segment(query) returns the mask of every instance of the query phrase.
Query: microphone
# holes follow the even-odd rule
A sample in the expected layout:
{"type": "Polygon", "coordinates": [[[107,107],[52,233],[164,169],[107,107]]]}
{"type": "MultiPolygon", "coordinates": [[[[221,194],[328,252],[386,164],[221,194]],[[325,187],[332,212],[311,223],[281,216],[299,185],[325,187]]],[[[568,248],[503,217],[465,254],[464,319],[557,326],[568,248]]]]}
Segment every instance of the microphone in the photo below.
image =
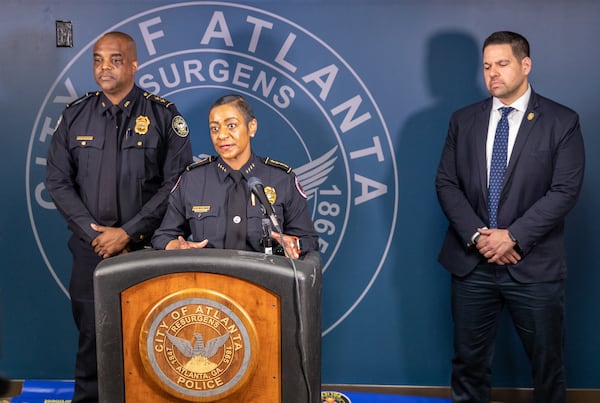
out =
{"type": "Polygon", "coordinates": [[[263,208],[263,211],[270,220],[273,226],[277,232],[282,233],[282,231],[277,220],[274,209],[268,199],[265,192],[263,183],[259,179],[255,177],[248,178],[248,189],[257,197],[263,208]]]}

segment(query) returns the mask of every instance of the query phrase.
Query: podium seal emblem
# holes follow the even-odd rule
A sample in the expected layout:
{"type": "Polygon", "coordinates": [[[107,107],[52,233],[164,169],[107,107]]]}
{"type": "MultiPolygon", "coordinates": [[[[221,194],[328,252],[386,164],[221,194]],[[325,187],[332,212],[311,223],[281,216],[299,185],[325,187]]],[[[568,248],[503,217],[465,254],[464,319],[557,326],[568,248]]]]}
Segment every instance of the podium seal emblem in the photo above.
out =
{"type": "Polygon", "coordinates": [[[246,383],[255,367],[258,350],[256,332],[253,324],[243,309],[224,295],[205,289],[190,289],[173,294],[156,304],[145,319],[140,332],[139,347],[144,368],[159,387],[168,393],[178,398],[194,402],[203,402],[219,400],[231,395],[246,383]]]}

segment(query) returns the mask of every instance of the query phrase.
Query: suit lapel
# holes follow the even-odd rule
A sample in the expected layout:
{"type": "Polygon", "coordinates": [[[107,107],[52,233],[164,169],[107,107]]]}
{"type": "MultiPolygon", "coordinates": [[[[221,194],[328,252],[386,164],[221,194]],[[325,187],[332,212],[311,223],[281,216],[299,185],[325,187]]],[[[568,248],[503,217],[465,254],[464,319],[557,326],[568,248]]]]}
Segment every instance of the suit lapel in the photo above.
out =
{"type": "Polygon", "coordinates": [[[479,173],[480,188],[482,189],[483,195],[483,199],[487,201],[487,165],[486,150],[487,136],[489,125],[489,120],[491,112],[492,97],[481,103],[481,111],[475,116],[474,129],[476,147],[477,163],[477,169],[479,173]]]}
{"type": "Polygon", "coordinates": [[[541,112],[538,107],[537,98],[536,94],[532,91],[531,97],[528,105],[520,125],[507,169],[504,178],[504,185],[506,185],[508,179],[512,174],[522,152],[526,144],[532,129],[541,115],[541,112]]]}

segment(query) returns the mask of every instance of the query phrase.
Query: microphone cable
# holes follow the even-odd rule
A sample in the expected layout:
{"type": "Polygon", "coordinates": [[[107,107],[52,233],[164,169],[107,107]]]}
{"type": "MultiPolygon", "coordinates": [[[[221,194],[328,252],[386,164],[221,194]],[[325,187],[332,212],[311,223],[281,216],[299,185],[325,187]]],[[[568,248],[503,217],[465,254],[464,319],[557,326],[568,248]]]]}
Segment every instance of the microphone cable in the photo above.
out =
{"type": "MultiPolygon", "coordinates": [[[[290,262],[292,267],[294,280],[293,287],[294,303],[295,313],[297,317],[298,333],[296,340],[297,345],[300,355],[301,370],[308,395],[309,403],[312,396],[312,389],[310,383],[307,367],[307,353],[303,346],[304,333],[303,306],[300,293],[300,286],[297,269],[295,262],[291,255],[287,252],[284,237],[283,231],[279,223],[274,210],[267,197],[264,191],[264,186],[260,180],[255,177],[251,177],[248,181],[248,187],[251,193],[259,199],[262,211],[266,218],[268,218],[279,235],[284,252],[284,254],[290,262]]],[[[316,279],[317,278],[313,278],[313,286],[316,279]]]]}
{"type": "MultiPolygon", "coordinates": [[[[282,231],[279,225],[278,232],[282,241],[284,253],[291,264],[293,272],[294,284],[293,282],[294,305],[298,327],[298,334],[296,338],[297,345],[300,355],[301,370],[308,395],[309,403],[312,396],[312,390],[307,369],[307,362],[308,360],[307,353],[303,346],[304,333],[303,306],[300,291],[300,286],[297,269],[295,262],[286,249],[282,231]]],[[[313,278],[313,286],[316,279],[313,278]]]]}

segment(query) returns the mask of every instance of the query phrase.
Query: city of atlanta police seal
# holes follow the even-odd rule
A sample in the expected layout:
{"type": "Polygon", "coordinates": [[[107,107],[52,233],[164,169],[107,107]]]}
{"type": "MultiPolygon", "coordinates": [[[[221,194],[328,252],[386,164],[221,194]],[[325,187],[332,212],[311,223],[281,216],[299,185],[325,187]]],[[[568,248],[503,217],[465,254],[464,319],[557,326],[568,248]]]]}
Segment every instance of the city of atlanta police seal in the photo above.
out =
{"type": "Polygon", "coordinates": [[[160,388],[176,398],[194,402],[205,402],[223,399],[239,390],[250,377],[256,365],[258,354],[258,341],[254,325],[245,311],[233,301],[224,295],[208,289],[188,289],[173,294],[156,304],[145,318],[140,331],[139,350],[144,369],[160,388]]]}

